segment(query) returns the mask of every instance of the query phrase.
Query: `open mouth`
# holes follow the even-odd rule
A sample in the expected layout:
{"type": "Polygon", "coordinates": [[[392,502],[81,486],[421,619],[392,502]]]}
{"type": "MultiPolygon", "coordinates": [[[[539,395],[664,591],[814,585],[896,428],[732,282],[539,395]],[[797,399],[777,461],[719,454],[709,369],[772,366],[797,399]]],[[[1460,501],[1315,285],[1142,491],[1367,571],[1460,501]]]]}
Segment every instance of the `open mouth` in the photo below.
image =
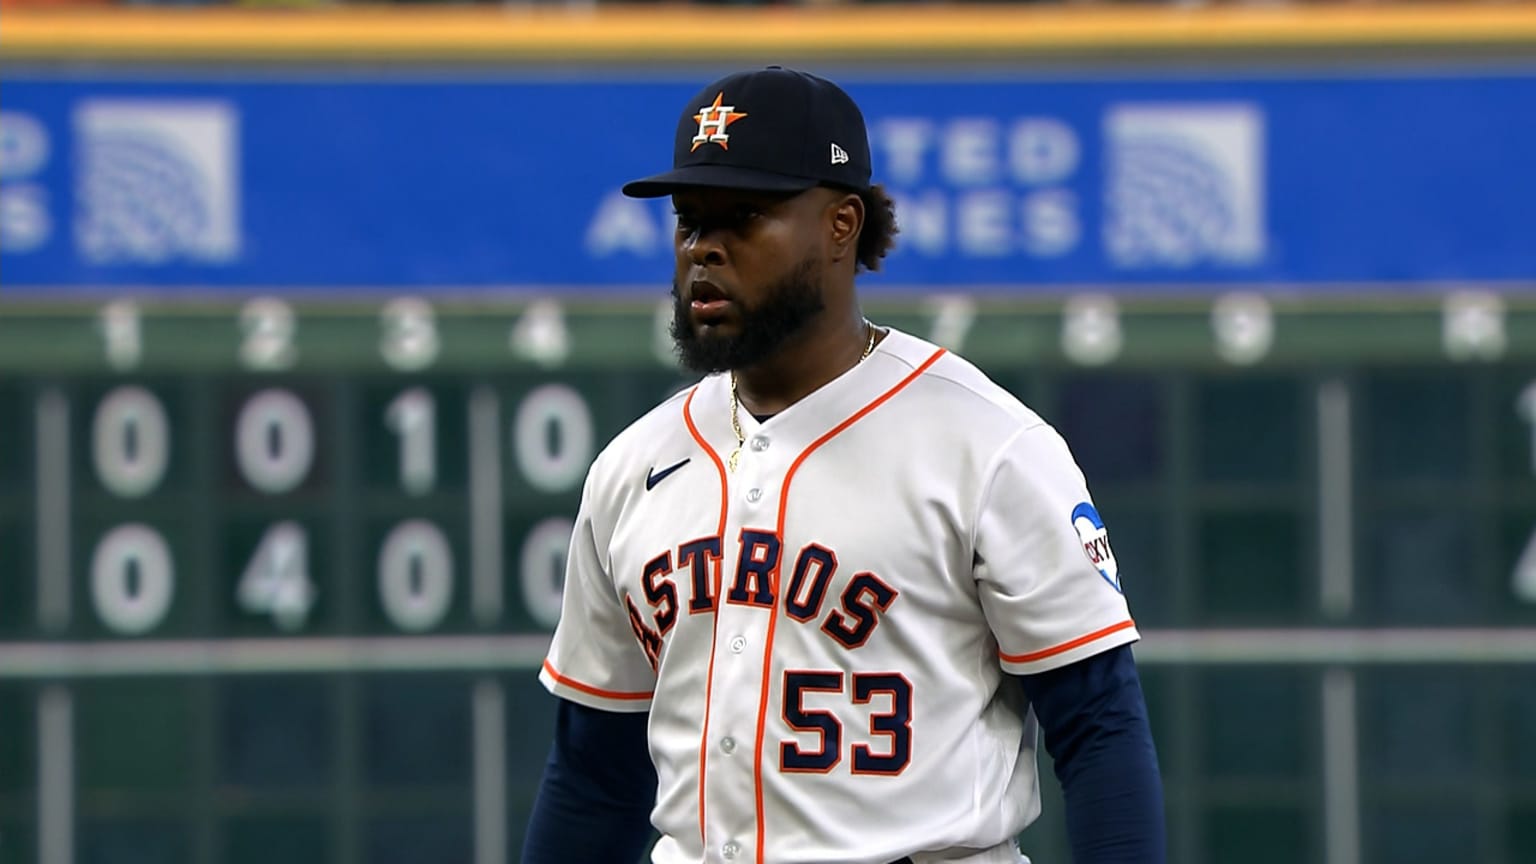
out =
{"type": "Polygon", "coordinates": [[[690,286],[690,308],[697,317],[716,317],[726,312],[732,302],[726,293],[717,286],[711,283],[703,281],[695,281],[690,286]]]}

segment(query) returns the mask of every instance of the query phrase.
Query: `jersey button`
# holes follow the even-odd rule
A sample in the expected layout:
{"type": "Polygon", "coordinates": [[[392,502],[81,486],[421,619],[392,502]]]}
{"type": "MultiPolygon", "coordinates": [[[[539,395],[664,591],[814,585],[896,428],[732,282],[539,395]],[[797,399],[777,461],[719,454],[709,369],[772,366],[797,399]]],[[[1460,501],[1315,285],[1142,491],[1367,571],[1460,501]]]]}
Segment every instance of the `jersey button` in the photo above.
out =
{"type": "Polygon", "coordinates": [[[746,498],[749,502],[754,503],[758,502],[762,496],[762,489],[755,487],[748,490],[746,494],[746,498]]]}
{"type": "Polygon", "coordinates": [[[742,653],[746,647],[747,641],[742,635],[732,636],[729,642],[729,647],[732,652],[738,654],[742,653]]]}
{"type": "Polygon", "coordinates": [[[769,439],[760,435],[752,438],[750,444],[751,449],[756,452],[761,452],[766,451],[769,447],[769,439]]]}
{"type": "Polygon", "coordinates": [[[734,738],[728,736],[722,739],[720,743],[721,750],[727,754],[733,754],[736,748],[736,743],[734,738]]]}
{"type": "Polygon", "coordinates": [[[735,841],[728,841],[722,847],[721,851],[724,858],[729,859],[735,859],[741,850],[740,844],[735,841]]]}

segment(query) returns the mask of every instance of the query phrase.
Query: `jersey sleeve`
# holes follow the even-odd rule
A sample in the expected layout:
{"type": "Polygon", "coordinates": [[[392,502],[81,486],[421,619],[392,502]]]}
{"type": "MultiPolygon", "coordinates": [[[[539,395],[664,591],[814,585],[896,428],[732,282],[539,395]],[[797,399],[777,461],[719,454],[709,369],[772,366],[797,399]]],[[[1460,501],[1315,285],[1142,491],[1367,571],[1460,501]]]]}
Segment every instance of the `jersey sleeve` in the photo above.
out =
{"type": "Polygon", "coordinates": [[[628,615],[619,599],[608,565],[607,536],[594,516],[601,505],[592,471],[587,479],[569,547],[560,619],[539,676],[545,687],[555,695],[593,708],[625,712],[641,712],[649,709],[656,681],[655,673],[630,626],[628,615]]]}
{"type": "Polygon", "coordinates": [[[1083,476],[1060,434],[1043,422],[1018,432],[993,459],[984,481],[975,524],[975,577],[983,610],[998,644],[1001,669],[1012,674],[1032,674],[1056,668],[1140,638],[1120,587],[1120,577],[1105,524],[1091,501],[1083,476]]]}

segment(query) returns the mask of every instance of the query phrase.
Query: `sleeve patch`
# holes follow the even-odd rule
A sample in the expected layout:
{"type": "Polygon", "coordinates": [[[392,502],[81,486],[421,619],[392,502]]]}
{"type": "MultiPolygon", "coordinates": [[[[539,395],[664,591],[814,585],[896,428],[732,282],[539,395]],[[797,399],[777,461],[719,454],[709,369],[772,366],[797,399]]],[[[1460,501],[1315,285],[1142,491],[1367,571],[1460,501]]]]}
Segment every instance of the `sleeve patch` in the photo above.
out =
{"type": "Polygon", "coordinates": [[[1096,567],[1102,578],[1118,592],[1123,593],[1117,564],[1109,543],[1107,530],[1101,516],[1092,504],[1086,501],[1077,504],[1071,513],[1071,523],[1079,538],[1085,554],[1090,562],[1096,567]]]}

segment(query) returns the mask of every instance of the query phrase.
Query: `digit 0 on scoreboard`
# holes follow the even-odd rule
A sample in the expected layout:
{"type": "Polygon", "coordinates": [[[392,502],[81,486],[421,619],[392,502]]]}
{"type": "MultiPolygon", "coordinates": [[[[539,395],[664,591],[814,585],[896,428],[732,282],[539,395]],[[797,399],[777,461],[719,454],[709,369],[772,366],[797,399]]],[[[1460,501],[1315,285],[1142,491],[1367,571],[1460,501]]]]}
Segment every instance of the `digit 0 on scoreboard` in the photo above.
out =
{"type": "Polygon", "coordinates": [[[341,501],[335,483],[337,463],[345,458],[344,439],[337,434],[333,412],[337,397],[331,388],[312,381],[240,382],[226,388],[216,434],[223,464],[215,570],[219,600],[215,605],[218,631],[246,635],[289,635],[338,632],[346,625],[338,618],[346,591],[335,550],[341,501]]]}
{"type": "Polygon", "coordinates": [[[396,630],[412,633],[430,632],[442,628],[445,623],[463,628],[466,622],[462,610],[462,588],[455,588],[459,578],[456,565],[466,559],[461,545],[457,552],[442,527],[430,519],[412,518],[388,523],[380,523],[369,533],[374,541],[371,546],[378,549],[374,583],[378,606],[385,620],[396,630]]]}
{"type": "MultiPolygon", "coordinates": [[[[361,381],[354,420],[359,441],[357,486],[364,491],[357,508],[364,525],[355,557],[359,571],[356,594],[365,610],[362,626],[377,634],[419,634],[465,630],[471,626],[469,613],[471,557],[467,548],[470,446],[467,396],[461,381],[395,376],[361,381]]],[[[496,465],[477,465],[475,471],[496,471],[496,465]]]]}
{"type": "Polygon", "coordinates": [[[494,591],[494,606],[504,610],[505,627],[519,632],[549,632],[558,618],[565,557],[582,486],[592,460],[611,437],[651,407],[674,386],[676,376],[664,370],[631,371],[624,376],[567,374],[518,379],[512,386],[496,391],[495,449],[503,463],[502,503],[496,528],[504,539],[502,576],[494,591]]]}
{"type": "Polygon", "coordinates": [[[73,627],[83,634],[120,637],[182,635],[196,630],[205,583],[191,576],[208,526],[195,482],[197,451],[190,396],[182,383],[172,380],[131,378],[83,382],[73,393],[70,406],[73,550],[71,556],[75,576],[73,627]]]}

